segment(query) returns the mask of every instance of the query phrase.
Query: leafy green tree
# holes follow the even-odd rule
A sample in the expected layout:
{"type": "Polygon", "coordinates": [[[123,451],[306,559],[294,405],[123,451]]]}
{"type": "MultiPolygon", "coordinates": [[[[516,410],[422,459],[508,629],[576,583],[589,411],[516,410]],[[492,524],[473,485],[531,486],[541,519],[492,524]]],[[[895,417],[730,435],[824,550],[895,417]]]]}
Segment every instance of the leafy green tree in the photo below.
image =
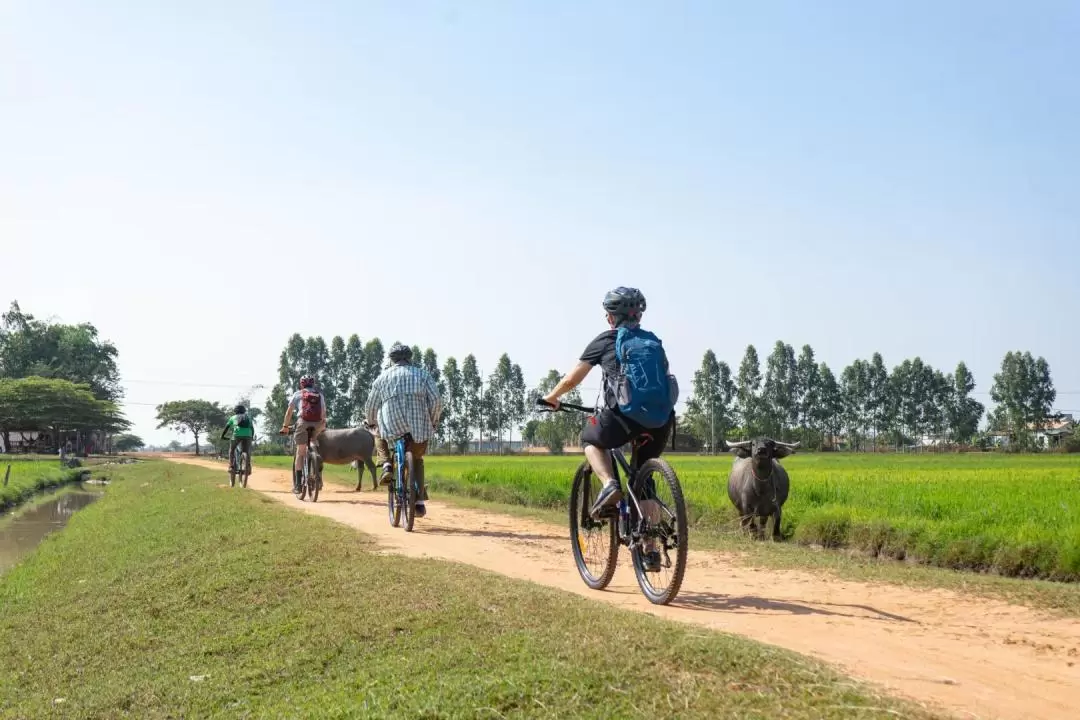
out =
{"type": "Polygon", "coordinates": [[[866,422],[869,393],[869,376],[867,363],[861,359],[857,359],[842,371],[840,381],[841,396],[843,400],[843,424],[847,429],[852,447],[857,450],[861,449],[866,422]]]}
{"type": "Polygon", "coordinates": [[[482,392],[483,388],[482,379],[478,369],[476,359],[473,354],[469,354],[464,360],[462,366],[462,419],[464,423],[464,433],[471,441],[472,429],[477,428],[482,436],[483,422],[482,392]]]}
{"type": "Polygon", "coordinates": [[[815,420],[825,436],[829,438],[830,444],[835,446],[835,441],[843,426],[845,413],[845,402],[843,394],[834,374],[827,364],[823,362],[819,366],[818,372],[819,380],[819,402],[815,410],[815,420]]]}
{"type": "Polygon", "coordinates": [[[887,431],[891,424],[892,409],[894,405],[893,399],[890,395],[889,376],[882,357],[880,353],[874,352],[867,370],[866,419],[872,431],[875,452],[879,435],[887,431]]]}
{"type": "Polygon", "coordinates": [[[189,432],[193,435],[196,455],[200,455],[200,436],[212,429],[221,429],[227,420],[227,414],[224,408],[214,402],[192,399],[194,400],[170,401],[157,406],[158,429],[167,427],[181,434],[189,432]]]}
{"type": "Polygon", "coordinates": [[[485,426],[501,445],[504,432],[511,428],[516,412],[513,363],[505,352],[499,359],[493,373],[489,376],[484,406],[486,419],[485,426]]]}
{"type": "Polygon", "coordinates": [[[736,388],[731,376],[731,369],[724,361],[718,361],[714,352],[710,349],[705,352],[700,369],[695,372],[693,382],[693,392],[687,403],[686,419],[695,436],[708,438],[710,452],[715,453],[718,443],[716,438],[724,438],[729,430],[734,424],[734,410],[733,403],[736,393],[736,388]]]}
{"type": "Polygon", "coordinates": [[[1009,351],[1003,359],[1000,372],[995,375],[990,397],[997,405],[991,416],[992,425],[999,430],[1009,432],[1021,448],[1031,449],[1036,446],[1034,433],[1042,429],[1054,415],[1053,406],[1056,396],[1048,363],[1041,357],[1035,359],[1030,352],[1009,351]]]}
{"type": "Polygon", "coordinates": [[[358,335],[354,333],[348,339],[345,344],[345,363],[347,370],[348,387],[345,391],[349,397],[348,406],[351,412],[347,424],[352,425],[359,423],[366,399],[366,395],[362,390],[362,380],[365,370],[365,355],[363,345],[358,335]]]}
{"type": "Polygon", "coordinates": [[[768,435],[780,438],[787,438],[787,428],[794,424],[797,413],[795,398],[796,382],[796,362],[793,347],[781,341],[777,341],[772,352],[767,360],[764,385],[762,395],[764,408],[765,430],[768,435]]]}
{"type": "Polygon", "coordinates": [[[339,336],[334,336],[330,346],[326,382],[327,420],[330,427],[340,428],[349,427],[355,414],[355,409],[352,404],[351,388],[352,384],[352,368],[348,361],[348,355],[345,340],[339,336]]]}
{"type": "Polygon", "coordinates": [[[99,431],[108,435],[128,429],[130,425],[113,401],[96,399],[90,385],[73,383],[66,380],[33,376],[25,378],[0,378],[0,432],[3,436],[5,448],[10,448],[10,432],[27,430],[50,431],[53,439],[58,438],[61,431],[99,431]]]}
{"type": "MultiPolygon", "coordinates": [[[[549,449],[552,454],[561,454],[566,446],[578,442],[582,428],[582,417],[575,413],[553,412],[542,412],[538,407],[532,410],[533,419],[529,422],[536,422],[536,439],[549,449]]],[[[531,394],[536,397],[544,397],[554,389],[561,379],[562,375],[557,369],[551,369],[531,394]]],[[[562,397],[564,401],[573,404],[582,404],[580,392],[575,388],[562,397]]]]}
{"type": "Polygon", "coordinates": [[[458,453],[466,451],[469,440],[469,423],[465,406],[465,392],[463,376],[455,357],[449,357],[444,364],[442,371],[444,414],[443,424],[446,439],[458,453]]]}
{"type": "Polygon", "coordinates": [[[527,418],[526,399],[526,385],[520,365],[513,363],[511,367],[509,379],[504,392],[504,405],[506,409],[509,432],[509,439],[512,444],[513,434],[513,428],[520,425],[527,418]]]}
{"type": "Polygon", "coordinates": [[[968,442],[977,434],[979,423],[985,411],[984,405],[970,396],[975,387],[975,382],[973,376],[964,362],[960,362],[951,378],[952,384],[952,390],[949,404],[946,411],[946,420],[950,435],[953,441],[962,443],[968,442]]]}
{"type": "Polygon", "coordinates": [[[141,437],[133,434],[126,433],[116,436],[113,440],[113,447],[119,452],[129,452],[138,450],[146,446],[141,437]]]}
{"type": "Polygon", "coordinates": [[[86,384],[97,399],[115,401],[122,397],[116,360],[118,355],[116,347],[110,342],[100,340],[97,328],[89,323],[74,325],[45,323],[22,311],[17,302],[13,302],[8,312],[0,316],[0,377],[23,378],[32,376],[61,379],[77,384],[86,384]]]}
{"type": "Polygon", "coordinates": [[[736,414],[747,435],[751,437],[758,435],[762,430],[762,406],[760,391],[762,380],[758,353],[753,345],[748,345],[740,365],[737,381],[736,399],[736,414]]]}
{"type": "Polygon", "coordinates": [[[808,435],[817,425],[815,416],[816,408],[820,401],[820,379],[819,368],[815,360],[814,351],[809,344],[803,346],[796,364],[796,405],[798,417],[798,424],[803,430],[804,442],[808,443],[808,435]]]}
{"type": "Polygon", "coordinates": [[[523,427],[522,432],[522,439],[525,444],[530,446],[535,445],[538,440],[538,430],[540,425],[540,421],[534,418],[527,421],[523,427]]]}
{"type": "Polygon", "coordinates": [[[382,372],[385,356],[385,347],[379,338],[374,338],[364,345],[363,352],[363,371],[357,379],[358,386],[356,394],[359,398],[356,407],[357,417],[362,413],[374,382],[382,372]]]}
{"type": "Polygon", "coordinates": [[[921,386],[922,363],[920,358],[914,360],[906,359],[899,365],[894,368],[890,375],[890,394],[895,398],[894,413],[894,421],[896,428],[896,445],[901,445],[908,439],[915,439],[919,434],[923,390],[921,386]]]}
{"type": "MultiPolygon", "coordinates": [[[[264,409],[268,423],[278,427],[283,423],[289,399],[298,388],[300,378],[307,372],[305,361],[305,342],[301,335],[294,333],[288,340],[285,347],[279,357],[278,374],[278,381],[270,391],[264,409]]],[[[274,433],[270,435],[270,442],[282,446],[287,442],[274,433]]]]}

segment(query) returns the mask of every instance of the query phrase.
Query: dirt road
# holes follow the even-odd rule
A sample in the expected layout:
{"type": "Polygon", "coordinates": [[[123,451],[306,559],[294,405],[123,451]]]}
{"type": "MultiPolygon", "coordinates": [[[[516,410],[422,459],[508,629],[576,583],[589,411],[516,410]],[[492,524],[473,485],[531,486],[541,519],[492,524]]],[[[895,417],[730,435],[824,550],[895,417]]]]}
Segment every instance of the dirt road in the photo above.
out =
{"type": "MultiPolygon", "coordinates": [[[[429,502],[429,514],[411,534],[388,525],[384,492],[357,492],[327,484],[317,504],[299,502],[292,494],[286,472],[255,469],[248,486],[289,506],[349,524],[376,538],[385,552],[455,561],[573,592],[597,601],[752,638],[825,660],[849,675],[873,682],[889,691],[939,707],[959,717],[1060,720],[1080,716],[1080,621],[1047,617],[1042,613],[1002,602],[968,598],[946,591],[914,590],[892,585],[849,582],[810,572],[749,569],[728,562],[721,553],[691,552],[683,590],[672,606],[656,607],[647,602],[638,590],[625,550],[610,588],[601,592],[589,590],[581,581],[573,565],[566,528],[515,517],[429,502]]],[[[180,461],[224,470],[222,464],[176,457],[180,461]]]]}

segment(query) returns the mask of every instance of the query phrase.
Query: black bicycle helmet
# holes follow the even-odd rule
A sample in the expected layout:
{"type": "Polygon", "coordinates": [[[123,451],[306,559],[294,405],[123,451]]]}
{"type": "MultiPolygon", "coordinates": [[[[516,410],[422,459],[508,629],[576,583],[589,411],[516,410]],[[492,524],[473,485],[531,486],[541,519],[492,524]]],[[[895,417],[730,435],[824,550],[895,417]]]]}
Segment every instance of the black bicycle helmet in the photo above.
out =
{"type": "Polygon", "coordinates": [[[390,349],[388,355],[392,362],[397,363],[410,361],[412,357],[412,349],[408,346],[401,343],[395,343],[390,349]]]}
{"type": "Polygon", "coordinates": [[[603,303],[604,309],[619,321],[639,322],[646,307],[646,300],[642,293],[636,288],[629,288],[621,286],[606,293],[603,303]]]}
{"type": "Polygon", "coordinates": [[[240,415],[246,413],[246,407],[241,404],[234,407],[234,414],[240,415]]]}

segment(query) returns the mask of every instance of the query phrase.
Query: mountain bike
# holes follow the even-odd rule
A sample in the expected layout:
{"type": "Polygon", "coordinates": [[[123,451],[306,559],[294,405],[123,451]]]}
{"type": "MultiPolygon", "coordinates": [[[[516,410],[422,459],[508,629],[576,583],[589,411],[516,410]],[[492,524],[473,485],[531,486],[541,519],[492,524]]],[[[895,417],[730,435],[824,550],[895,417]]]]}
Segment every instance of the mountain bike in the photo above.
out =
{"type": "Polygon", "coordinates": [[[237,476],[239,475],[242,488],[246,488],[248,479],[251,473],[251,467],[249,453],[243,450],[244,442],[238,441],[230,458],[231,464],[229,472],[230,487],[234,487],[237,476]]]}
{"type": "MultiPolygon", "coordinates": [[[[664,458],[652,458],[638,466],[638,448],[652,440],[646,432],[632,443],[631,461],[627,461],[621,449],[608,450],[615,478],[621,482],[620,473],[627,479],[625,495],[616,506],[601,509],[594,516],[592,509],[602,485],[586,459],[578,468],[573,479],[569,504],[569,520],[571,547],[579,574],[586,585],[595,590],[605,589],[614,576],[620,545],[628,547],[639,588],[647,599],[654,604],[668,604],[677,596],[685,574],[688,544],[688,523],[684,497],[676,472],[664,458]],[[649,556],[651,552],[660,554],[660,562],[654,565],[649,556]]],[[[575,411],[595,416],[597,409],[561,402],[558,411],[575,411]]],[[[535,400],[542,411],[556,411],[540,397],[535,400]]]]}
{"type": "Polygon", "coordinates": [[[419,498],[419,488],[414,471],[414,459],[411,451],[412,437],[409,433],[395,441],[393,457],[394,473],[392,481],[388,488],[388,512],[390,523],[395,528],[401,524],[401,517],[403,510],[405,515],[405,530],[410,533],[414,528],[416,505],[419,498]]]}
{"type": "MultiPolygon", "coordinates": [[[[306,442],[307,452],[301,470],[302,475],[299,490],[294,489],[294,494],[302,501],[309,497],[312,502],[317,502],[319,493],[322,487],[321,473],[318,469],[317,454],[317,447],[312,445],[312,437],[314,428],[308,427],[306,431],[306,442]]],[[[288,435],[291,431],[287,430],[281,435],[288,435]]]]}

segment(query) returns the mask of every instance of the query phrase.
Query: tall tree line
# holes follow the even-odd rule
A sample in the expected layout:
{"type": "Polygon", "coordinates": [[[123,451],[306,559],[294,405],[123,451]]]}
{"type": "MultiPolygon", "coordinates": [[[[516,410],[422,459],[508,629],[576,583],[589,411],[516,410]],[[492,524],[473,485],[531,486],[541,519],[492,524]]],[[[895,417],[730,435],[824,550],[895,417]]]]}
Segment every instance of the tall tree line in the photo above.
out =
{"type": "MultiPolygon", "coordinates": [[[[710,349],[705,352],[700,369],[696,371],[683,422],[691,436],[712,448],[731,435],[767,436],[787,440],[799,439],[809,446],[833,446],[842,434],[854,450],[918,443],[926,436],[945,443],[968,443],[977,435],[986,407],[972,397],[976,381],[964,361],[948,374],[915,357],[888,369],[880,353],[853,362],[836,375],[825,362],[817,363],[812,347],[805,344],[797,355],[792,346],[778,340],[765,362],[764,375],[756,347],[748,345],[736,373],[710,349]]],[[[1006,431],[1019,443],[1030,448],[1032,435],[1055,417],[1052,407],[1056,396],[1047,362],[1028,353],[1011,352],[1006,355],[989,394],[998,406],[989,418],[991,428],[1006,431]]]]}
{"type": "MultiPolygon", "coordinates": [[[[527,386],[521,367],[504,354],[499,357],[493,370],[485,378],[474,355],[470,354],[461,360],[451,356],[441,363],[435,349],[414,346],[412,363],[425,368],[436,381],[443,399],[444,409],[437,433],[439,443],[465,453],[474,437],[499,443],[513,441],[514,431],[528,416],[527,386]]],[[[355,334],[346,340],[339,336],[332,339],[328,345],[322,337],[304,337],[294,333],[279,356],[278,379],[265,404],[266,422],[279,424],[283,421],[288,401],[298,387],[300,376],[311,374],[327,400],[328,424],[332,427],[349,427],[360,423],[372,384],[389,362],[383,342],[378,337],[364,342],[355,334]]]]}

